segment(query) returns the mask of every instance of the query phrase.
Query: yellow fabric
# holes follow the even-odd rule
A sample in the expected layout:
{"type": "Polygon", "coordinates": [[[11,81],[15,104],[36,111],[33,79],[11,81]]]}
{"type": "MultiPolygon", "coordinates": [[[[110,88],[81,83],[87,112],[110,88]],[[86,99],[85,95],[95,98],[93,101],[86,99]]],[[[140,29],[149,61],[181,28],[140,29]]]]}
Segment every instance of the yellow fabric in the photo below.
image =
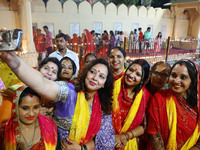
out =
{"type": "Polygon", "coordinates": [[[7,65],[7,64],[1,61],[0,62],[0,77],[2,80],[6,88],[10,86],[14,85],[21,82],[17,77],[7,65]]]}
{"type": "MultiPolygon", "coordinates": [[[[166,101],[167,116],[168,118],[170,134],[168,140],[167,146],[166,149],[169,150],[176,150],[177,148],[176,136],[177,122],[177,114],[175,102],[174,101],[172,96],[171,99],[166,101]]],[[[182,147],[181,150],[187,150],[193,147],[196,143],[199,137],[198,128],[198,123],[197,125],[194,132],[193,133],[190,137],[182,147]]]]}
{"type": "Polygon", "coordinates": [[[75,109],[74,114],[70,131],[69,135],[69,139],[74,141],[76,141],[79,145],[86,136],[89,124],[90,119],[89,108],[88,102],[85,97],[85,95],[82,91],[78,93],[77,101],[75,109]]]}
{"type": "MultiPolygon", "coordinates": [[[[127,131],[132,123],[139,108],[143,93],[143,92],[142,88],[139,93],[137,95],[133,103],[125,120],[125,122],[120,133],[122,133],[127,132],[127,131]]],[[[113,109],[114,113],[118,111],[120,111],[118,99],[118,97],[121,87],[121,81],[123,77],[122,77],[116,81],[115,82],[113,96],[113,109]]],[[[132,138],[134,139],[128,141],[125,148],[127,150],[129,150],[127,149],[132,150],[134,147],[134,150],[135,150],[139,149],[137,147],[137,142],[136,138],[132,138]]]]}
{"type": "Polygon", "coordinates": [[[126,145],[124,149],[125,150],[138,150],[137,140],[138,139],[134,138],[130,140],[129,140],[126,145]]]}
{"type": "Polygon", "coordinates": [[[45,144],[45,150],[55,150],[56,148],[56,144],[48,143],[44,142],[45,144]]]}

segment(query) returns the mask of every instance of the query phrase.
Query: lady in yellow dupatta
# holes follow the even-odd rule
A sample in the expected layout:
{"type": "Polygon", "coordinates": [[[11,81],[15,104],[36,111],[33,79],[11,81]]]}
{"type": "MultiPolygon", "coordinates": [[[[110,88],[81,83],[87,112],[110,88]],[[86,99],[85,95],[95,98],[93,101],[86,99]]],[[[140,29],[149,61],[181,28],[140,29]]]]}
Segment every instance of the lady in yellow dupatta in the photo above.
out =
{"type": "Polygon", "coordinates": [[[149,113],[148,132],[151,138],[152,148],[156,150],[164,149],[171,150],[175,150],[179,149],[184,150],[193,150],[200,149],[200,143],[199,138],[200,132],[199,125],[200,121],[199,116],[199,96],[200,92],[199,85],[200,85],[199,80],[199,69],[196,64],[189,60],[180,60],[173,65],[170,75],[169,79],[170,89],[168,90],[161,90],[154,95],[150,104],[149,113]]]}
{"type": "Polygon", "coordinates": [[[143,135],[145,128],[143,121],[145,116],[145,113],[150,94],[149,93],[144,86],[148,78],[149,74],[150,64],[149,66],[148,62],[142,59],[139,59],[132,62],[127,69],[123,77],[122,77],[116,81],[115,80],[113,99],[113,110],[112,114],[113,118],[113,124],[116,135],[115,136],[115,148],[117,149],[121,149],[134,150],[138,149],[138,144],[136,140],[136,137],[143,135]]]}

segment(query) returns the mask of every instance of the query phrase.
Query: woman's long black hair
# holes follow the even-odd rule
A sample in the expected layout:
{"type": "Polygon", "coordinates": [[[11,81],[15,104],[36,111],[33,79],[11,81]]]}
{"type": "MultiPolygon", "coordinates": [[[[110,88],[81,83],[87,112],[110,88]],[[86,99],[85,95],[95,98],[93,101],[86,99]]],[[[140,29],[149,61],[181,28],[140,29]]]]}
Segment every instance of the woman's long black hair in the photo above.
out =
{"type": "Polygon", "coordinates": [[[198,106],[197,105],[197,73],[198,73],[194,64],[189,60],[179,60],[181,61],[177,61],[172,67],[171,71],[172,71],[174,67],[178,64],[184,64],[186,67],[188,71],[188,73],[191,79],[191,83],[189,89],[187,91],[187,97],[186,102],[192,107],[198,106]]]}
{"type": "Polygon", "coordinates": [[[102,59],[97,59],[92,61],[86,66],[85,66],[81,72],[78,77],[78,81],[79,82],[75,83],[75,91],[78,92],[83,91],[85,94],[87,99],[87,89],[85,83],[85,79],[89,70],[94,66],[98,64],[102,64],[106,66],[108,70],[108,73],[106,81],[104,87],[98,90],[98,95],[100,100],[101,106],[102,111],[106,114],[111,114],[112,107],[112,103],[113,87],[114,87],[113,84],[114,81],[113,80],[112,72],[109,66],[109,64],[106,60],[102,59]]]}

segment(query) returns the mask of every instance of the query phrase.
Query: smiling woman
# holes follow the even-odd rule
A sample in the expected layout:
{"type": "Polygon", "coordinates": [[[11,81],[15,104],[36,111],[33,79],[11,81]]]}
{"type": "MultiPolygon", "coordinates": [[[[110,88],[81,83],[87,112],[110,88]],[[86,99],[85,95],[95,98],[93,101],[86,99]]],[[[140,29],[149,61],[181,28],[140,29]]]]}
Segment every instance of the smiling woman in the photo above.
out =
{"type": "Polygon", "coordinates": [[[116,80],[123,76],[125,71],[124,72],[125,68],[124,66],[125,61],[126,53],[124,49],[120,47],[116,46],[118,47],[113,47],[110,51],[109,49],[108,55],[108,59],[111,67],[113,71],[113,76],[115,80],[116,80]]]}
{"type": "Polygon", "coordinates": [[[15,95],[13,99],[12,108],[12,113],[11,117],[7,122],[7,123],[2,125],[0,128],[0,149],[4,150],[17,149],[27,149],[34,150],[39,148],[40,149],[55,149],[57,142],[57,127],[55,123],[51,118],[39,115],[40,109],[40,96],[31,89],[26,86],[22,86],[17,90],[15,95]]]}
{"type": "Polygon", "coordinates": [[[93,149],[105,149],[109,150],[114,148],[114,129],[113,131],[111,112],[113,84],[112,72],[107,61],[102,59],[97,59],[91,62],[88,66],[84,68],[80,74],[77,82],[76,89],[72,84],[60,81],[58,82],[54,82],[46,79],[37,71],[33,69],[22,61],[14,52],[0,52],[0,58],[2,58],[23,82],[33,89],[44,98],[56,103],[56,110],[54,114],[54,119],[58,126],[58,130],[60,138],[62,141],[62,149],[79,149],[87,147],[88,150],[93,149]],[[90,78],[88,78],[89,74],[93,72],[94,70],[95,74],[90,78]],[[89,86],[94,86],[95,90],[88,89],[89,86]],[[101,63],[102,68],[97,68],[95,67],[101,63]],[[89,80],[89,85],[86,81],[86,75],[89,80]],[[107,69],[107,73],[103,72],[103,69],[107,69]],[[102,79],[104,83],[99,84],[102,79]]]}
{"type": "Polygon", "coordinates": [[[150,114],[149,116],[148,131],[150,135],[153,148],[158,150],[163,149],[199,149],[200,147],[199,137],[200,133],[200,124],[199,117],[200,119],[199,106],[199,93],[200,95],[199,86],[200,86],[199,79],[199,69],[197,65],[193,62],[189,60],[180,60],[173,65],[170,75],[169,79],[170,89],[166,90],[161,90],[154,95],[151,101],[149,110],[150,114]],[[162,119],[166,117],[168,119],[162,119]]]}
{"type": "Polygon", "coordinates": [[[59,78],[60,81],[64,81],[68,82],[72,80],[74,75],[75,75],[76,71],[76,65],[72,59],[68,57],[63,57],[60,61],[60,62],[62,66],[62,70],[60,75],[59,78]]]}
{"type": "Polygon", "coordinates": [[[139,136],[143,135],[145,130],[146,122],[144,121],[145,115],[146,110],[150,94],[149,94],[148,90],[144,86],[148,78],[150,66],[147,61],[142,59],[139,59],[132,62],[127,69],[123,77],[122,77],[115,81],[113,99],[113,109],[112,113],[113,119],[113,124],[115,132],[115,148],[118,149],[124,149],[131,150],[144,149],[140,147],[139,146],[141,142],[139,136]]]}

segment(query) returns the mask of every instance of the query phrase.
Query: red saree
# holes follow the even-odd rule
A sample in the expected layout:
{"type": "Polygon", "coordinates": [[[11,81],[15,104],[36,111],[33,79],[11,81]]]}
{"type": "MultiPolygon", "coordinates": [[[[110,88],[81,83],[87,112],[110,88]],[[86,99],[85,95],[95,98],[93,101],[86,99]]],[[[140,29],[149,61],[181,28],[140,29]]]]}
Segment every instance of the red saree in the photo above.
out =
{"type": "MultiPolygon", "coordinates": [[[[12,106],[12,111],[11,118],[4,124],[0,127],[0,149],[3,150],[16,150],[17,148],[17,143],[20,141],[21,133],[20,134],[21,128],[19,118],[18,108],[18,104],[19,96],[20,96],[22,92],[27,86],[21,86],[16,92],[13,99],[12,106]]],[[[41,140],[37,143],[33,145],[30,149],[32,150],[36,150],[38,149],[43,150],[47,149],[45,150],[55,149],[57,142],[57,126],[55,122],[50,118],[45,116],[39,115],[38,116],[38,120],[41,132],[41,140]]]]}
{"type": "MultiPolygon", "coordinates": [[[[160,91],[154,95],[150,103],[149,114],[150,114],[148,122],[148,133],[154,135],[158,134],[161,135],[163,143],[166,147],[168,140],[168,138],[170,133],[168,123],[166,105],[166,100],[167,100],[173,95],[172,91],[168,90],[162,90],[160,91]]],[[[180,149],[190,136],[191,136],[195,129],[197,122],[197,107],[193,108],[189,108],[191,107],[180,97],[175,96],[175,102],[177,110],[177,139],[176,137],[177,143],[177,148],[180,149]]]]}
{"type": "MultiPolygon", "coordinates": [[[[125,131],[126,132],[134,129],[143,123],[144,117],[145,117],[145,113],[150,95],[149,91],[144,87],[141,88],[136,94],[134,98],[129,98],[127,95],[126,89],[124,87],[124,78],[120,79],[118,79],[115,84],[115,88],[117,88],[119,80],[122,80],[120,90],[117,98],[118,102],[118,104],[117,105],[116,98],[115,100],[117,92],[114,89],[114,97],[112,117],[113,117],[113,126],[116,134],[120,134],[124,132],[125,131]],[[127,121],[131,123],[130,124],[128,123],[127,125],[127,121]],[[116,106],[119,104],[119,107],[116,107],[116,106]]],[[[133,145],[133,143],[129,143],[132,145],[133,145]]],[[[131,147],[127,148],[130,149],[130,148],[131,147]]]]}
{"type": "Polygon", "coordinates": [[[187,102],[181,97],[169,89],[170,90],[162,90],[156,93],[153,97],[150,103],[149,112],[148,129],[148,133],[152,135],[156,135],[161,137],[162,143],[162,144],[165,148],[167,147],[174,146],[174,141],[175,143],[175,148],[173,147],[173,149],[190,149],[192,147],[196,144],[200,144],[199,136],[200,132],[200,126],[199,128],[200,123],[199,114],[199,107],[200,105],[199,100],[200,88],[199,90],[200,85],[199,78],[200,78],[199,73],[199,69],[197,65],[191,61],[187,60],[188,61],[196,68],[197,74],[197,106],[193,108],[191,108],[187,102]],[[174,105],[175,106],[169,107],[169,104],[173,104],[169,101],[173,101],[174,105]],[[171,114],[171,112],[175,112],[175,115],[171,114]],[[172,127],[173,126],[173,129],[169,129],[172,127]],[[173,125],[173,120],[175,122],[173,125]],[[168,116],[171,115],[170,117],[168,116]],[[193,138],[192,140],[190,139],[193,138]]]}

